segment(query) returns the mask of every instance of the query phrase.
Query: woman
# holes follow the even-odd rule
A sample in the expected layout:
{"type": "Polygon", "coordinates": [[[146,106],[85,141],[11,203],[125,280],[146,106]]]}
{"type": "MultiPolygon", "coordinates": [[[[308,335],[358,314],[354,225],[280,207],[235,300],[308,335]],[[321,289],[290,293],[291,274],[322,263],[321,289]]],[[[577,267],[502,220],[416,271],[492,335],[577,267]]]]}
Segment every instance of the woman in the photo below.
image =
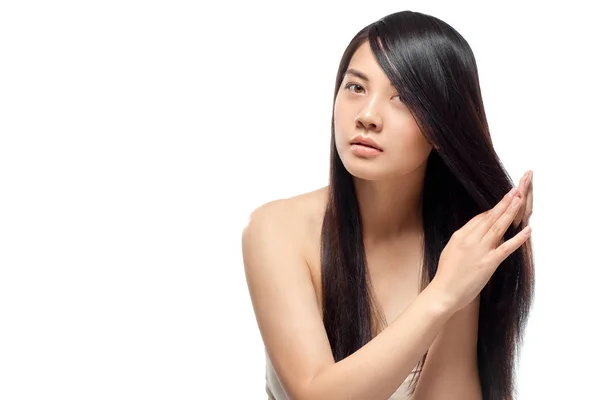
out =
{"type": "Polygon", "coordinates": [[[329,186],[287,199],[276,200],[256,208],[244,230],[242,243],[246,277],[258,325],[265,345],[267,365],[267,391],[271,399],[511,399],[514,395],[514,366],[533,295],[534,274],[528,223],[532,210],[531,170],[525,174],[515,189],[493,148],[482,101],[475,60],[467,41],[450,26],[437,18],[416,12],[405,11],[386,16],[361,30],[352,40],[342,57],[336,81],[332,122],[330,179],[329,186]]]}

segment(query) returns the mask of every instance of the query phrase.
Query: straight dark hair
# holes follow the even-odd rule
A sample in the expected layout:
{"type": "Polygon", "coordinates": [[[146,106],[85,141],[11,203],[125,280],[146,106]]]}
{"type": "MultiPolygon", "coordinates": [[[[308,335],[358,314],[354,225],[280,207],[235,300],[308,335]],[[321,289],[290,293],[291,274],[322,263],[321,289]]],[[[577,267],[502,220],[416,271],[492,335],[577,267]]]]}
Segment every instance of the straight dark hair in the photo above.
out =
{"type": "MultiPolygon", "coordinates": [[[[334,101],[352,56],[358,47],[367,40],[380,66],[398,91],[400,99],[409,109],[426,139],[434,146],[428,159],[424,185],[422,214],[424,236],[422,281],[419,290],[424,289],[435,276],[440,255],[453,233],[475,216],[494,207],[514,185],[493,147],[481,95],[475,58],[466,40],[451,26],[435,17],[413,11],[403,11],[386,16],[359,31],[351,41],[342,56],[335,84],[334,101]]],[[[321,235],[323,320],[335,360],[340,361],[359,349],[374,337],[378,312],[368,274],[359,207],[352,176],[342,164],[334,140],[334,121],[332,116],[329,194],[321,235]]],[[[484,400],[505,400],[514,397],[514,372],[534,292],[534,268],[531,244],[529,239],[501,264],[481,292],[477,352],[478,369],[484,400]]],[[[504,237],[506,241],[525,227],[522,221],[518,227],[510,226],[504,237]]],[[[410,390],[413,394],[420,374],[419,370],[410,384],[410,390]]],[[[418,365],[421,369],[426,359],[426,353],[418,365]]]]}

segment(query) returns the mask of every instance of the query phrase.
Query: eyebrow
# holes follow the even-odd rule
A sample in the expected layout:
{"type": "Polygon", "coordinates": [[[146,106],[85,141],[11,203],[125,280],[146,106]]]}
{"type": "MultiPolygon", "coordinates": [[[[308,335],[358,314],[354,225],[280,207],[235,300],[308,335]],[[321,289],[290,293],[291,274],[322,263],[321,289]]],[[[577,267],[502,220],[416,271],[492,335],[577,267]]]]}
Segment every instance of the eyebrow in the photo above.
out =
{"type": "MultiPolygon", "coordinates": [[[[369,80],[367,76],[362,72],[356,69],[350,68],[346,71],[345,75],[353,75],[359,78],[365,80],[363,81],[369,82],[369,80]]],[[[395,86],[390,82],[390,86],[393,87],[395,86]]]]}

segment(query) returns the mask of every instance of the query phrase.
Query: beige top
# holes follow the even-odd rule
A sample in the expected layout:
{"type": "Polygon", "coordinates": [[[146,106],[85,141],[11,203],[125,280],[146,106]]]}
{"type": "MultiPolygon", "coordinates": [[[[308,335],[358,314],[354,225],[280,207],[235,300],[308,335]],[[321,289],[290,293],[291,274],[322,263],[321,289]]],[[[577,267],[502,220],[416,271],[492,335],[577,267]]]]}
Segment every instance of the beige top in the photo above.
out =
{"type": "MultiPolygon", "coordinates": [[[[278,378],[266,351],[265,350],[266,366],[266,391],[268,396],[268,400],[289,400],[286,393],[281,384],[278,378]]],[[[388,400],[410,400],[410,397],[408,393],[408,389],[409,383],[413,376],[416,372],[416,368],[409,374],[405,380],[391,396],[388,400]]]]}

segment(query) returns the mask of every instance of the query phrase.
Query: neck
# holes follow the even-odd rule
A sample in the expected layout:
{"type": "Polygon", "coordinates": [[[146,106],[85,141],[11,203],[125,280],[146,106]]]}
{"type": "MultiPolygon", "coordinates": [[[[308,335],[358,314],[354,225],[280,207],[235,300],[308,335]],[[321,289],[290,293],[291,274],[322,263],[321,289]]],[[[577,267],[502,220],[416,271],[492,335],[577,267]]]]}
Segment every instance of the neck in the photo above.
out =
{"type": "Polygon", "coordinates": [[[354,177],[354,181],[361,217],[363,238],[366,243],[374,244],[393,241],[409,235],[422,234],[422,196],[425,172],[425,166],[406,175],[389,180],[371,181],[354,177]]]}

